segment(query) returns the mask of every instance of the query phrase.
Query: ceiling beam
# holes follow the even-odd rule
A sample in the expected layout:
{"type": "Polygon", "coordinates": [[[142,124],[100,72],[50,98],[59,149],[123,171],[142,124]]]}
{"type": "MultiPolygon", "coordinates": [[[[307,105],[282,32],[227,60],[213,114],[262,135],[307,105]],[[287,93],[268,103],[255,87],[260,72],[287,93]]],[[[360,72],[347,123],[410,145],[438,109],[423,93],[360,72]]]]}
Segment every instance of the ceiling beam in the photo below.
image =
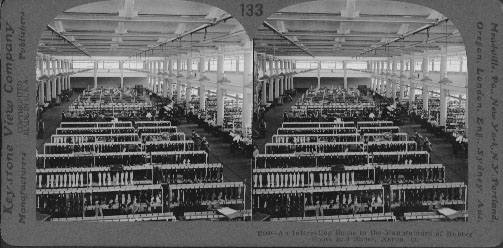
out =
{"type": "Polygon", "coordinates": [[[263,22],[263,26],[264,26],[281,37],[282,38],[286,40],[299,49],[313,57],[314,57],[308,50],[301,45],[300,45],[291,38],[283,34],[278,30],[272,26],[272,25],[265,21],[263,22]]]}
{"type": "Polygon", "coordinates": [[[55,25],[54,27],[56,31],[60,33],[64,33],[65,31],[62,21],[55,21],[55,25]]]}
{"type": "MultiPolygon", "coordinates": [[[[177,37],[176,35],[172,34],[157,32],[132,32],[130,31],[124,34],[117,34],[112,31],[68,31],[63,34],[65,35],[78,37],[82,36],[86,36],[109,37],[121,37],[125,38],[132,37],[154,37],[157,39],[161,36],[167,38],[173,38],[177,37]]],[[[208,31],[206,36],[213,35],[220,35],[228,33],[226,32],[212,32],[208,31]]],[[[193,34],[195,35],[199,35],[200,34],[193,34]]],[[[203,34],[205,33],[201,34],[200,35],[205,35],[203,34]]]]}
{"type": "Polygon", "coordinates": [[[72,41],[70,40],[59,32],[54,28],[49,25],[47,25],[47,28],[54,33],[60,38],[71,44],[71,45],[77,49],[81,52],[90,57],[91,57],[88,53],[78,46],[72,41]]]}
{"type": "MultiPolygon", "coordinates": [[[[374,38],[379,40],[382,38],[399,38],[403,36],[401,35],[390,33],[366,32],[359,32],[353,31],[348,34],[339,34],[334,31],[324,31],[302,30],[289,30],[289,36],[298,36],[321,37],[361,37],[374,38]]],[[[265,30],[259,30],[256,35],[257,38],[264,36],[271,36],[275,35],[265,30]]],[[[430,37],[442,36],[446,33],[434,33],[430,32],[430,37]]],[[[417,39],[422,39],[426,38],[426,34],[417,34],[413,37],[420,37],[417,39]]]]}
{"type": "Polygon", "coordinates": [[[275,14],[268,18],[269,21],[300,21],[307,22],[305,21],[328,22],[350,22],[377,23],[397,23],[401,24],[405,23],[410,24],[431,24],[435,22],[434,20],[430,20],[425,18],[411,17],[402,16],[388,17],[377,17],[359,16],[356,18],[347,17],[339,16],[323,15],[311,16],[306,16],[302,14],[290,15],[279,14],[275,14]]]}
{"type": "Polygon", "coordinates": [[[134,11],[134,0],[124,0],[123,7],[118,13],[119,17],[125,17],[126,19],[130,19],[138,16],[138,11],[134,11]]]}
{"type": "Polygon", "coordinates": [[[276,22],[278,31],[284,34],[285,33],[289,32],[288,31],[285,26],[285,22],[283,21],[278,21],[276,22]]]}
{"type": "Polygon", "coordinates": [[[444,22],[446,22],[449,20],[446,18],[441,20],[435,21],[435,23],[423,26],[415,30],[409,32],[405,34],[401,35],[401,37],[388,41],[385,43],[379,46],[363,52],[358,55],[359,56],[360,56],[366,53],[370,53],[374,50],[378,48],[386,46],[394,42],[398,41],[407,37],[412,36],[420,32],[439,25],[440,24],[444,22]]]}
{"type": "Polygon", "coordinates": [[[139,16],[132,18],[123,17],[119,16],[113,16],[91,15],[93,14],[85,15],[79,15],[62,13],[62,14],[56,17],[55,20],[60,21],[88,21],[111,22],[156,22],[179,23],[193,23],[208,24],[212,22],[202,17],[186,16],[175,16],[153,15],[146,15],[140,14],[139,16]]]}
{"type": "Polygon", "coordinates": [[[165,42],[157,44],[157,45],[147,49],[143,50],[136,54],[132,56],[134,56],[138,55],[142,53],[146,53],[157,47],[160,47],[168,43],[177,39],[180,39],[188,35],[190,35],[199,31],[203,30],[207,30],[207,28],[214,26],[233,18],[230,14],[226,14],[221,17],[210,24],[205,24],[179,35],[175,38],[170,39],[165,42]]]}

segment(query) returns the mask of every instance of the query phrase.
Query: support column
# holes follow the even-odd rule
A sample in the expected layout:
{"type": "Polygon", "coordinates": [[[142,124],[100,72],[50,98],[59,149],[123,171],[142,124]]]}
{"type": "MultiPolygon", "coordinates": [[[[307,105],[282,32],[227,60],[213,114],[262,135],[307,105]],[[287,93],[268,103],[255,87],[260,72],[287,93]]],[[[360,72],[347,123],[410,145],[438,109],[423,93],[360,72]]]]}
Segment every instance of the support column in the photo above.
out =
{"type": "MultiPolygon", "coordinates": [[[[267,85],[268,81],[267,80],[263,80],[262,89],[262,100],[261,104],[264,105],[267,103],[267,85]]],[[[261,61],[262,63],[262,68],[263,74],[265,77],[266,73],[266,62],[267,64],[266,58],[267,57],[263,56],[261,61]]]]}
{"type": "Polygon", "coordinates": [[[188,57],[186,61],[187,61],[187,69],[186,78],[187,82],[186,93],[186,99],[185,97],[186,105],[186,109],[190,109],[191,94],[192,89],[191,84],[189,81],[189,79],[192,73],[192,58],[190,57],[188,57]]]}
{"type": "Polygon", "coordinates": [[[374,81],[374,86],[373,90],[376,91],[377,91],[378,83],[378,72],[379,74],[378,70],[379,64],[377,61],[374,61],[374,76],[375,74],[374,81]]]}
{"type": "Polygon", "coordinates": [[[143,61],[143,68],[146,73],[147,77],[147,84],[146,89],[150,89],[151,87],[150,75],[150,71],[149,69],[150,65],[148,61],[143,61]]]}
{"type": "Polygon", "coordinates": [[[120,77],[120,88],[123,89],[124,87],[124,83],[123,68],[123,62],[125,62],[121,60],[120,62],[119,60],[119,67],[121,76],[120,77]]]}
{"type": "MultiPolygon", "coordinates": [[[[68,79],[68,88],[71,89],[72,89],[71,82],[71,76],[69,76],[68,79]]],[[[73,70],[73,64],[69,62],[68,67],[69,65],[69,72],[72,68],[73,70]]]]}
{"type": "Polygon", "coordinates": [[[375,69],[374,64],[374,63],[372,60],[370,63],[370,71],[371,75],[370,77],[371,81],[370,88],[372,91],[374,84],[374,77],[373,75],[375,74],[374,67],[375,69]]]}
{"type": "Polygon", "coordinates": [[[166,58],[162,61],[163,65],[163,69],[162,82],[162,95],[163,97],[167,97],[168,95],[168,88],[167,86],[168,82],[168,78],[167,73],[168,63],[166,59],[166,58]]]}
{"type": "MultiPolygon", "coordinates": [[[[44,90],[45,84],[45,80],[40,80],[39,83],[39,88],[38,90],[39,94],[38,103],[39,105],[43,105],[45,100],[45,88],[44,90]]],[[[43,66],[44,61],[43,59],[43,55],[42,55],[38,57],[37,58],[39,62],[38,64],[39,70],[41,73],[41,75],[44,75],[43,66]]]]}
{"type": "MultiPolygon", "coordinates": [[[[468,100],[469,102],[468,93],[468,80],[469,80],[467,71],[466,73],[465,71],[465,85],[466,91],[465,98],[466,96],[465,107],[465,113],[464,118],[466,131],[469,127],[469,119],[468,117],[469,113],[468,109],[469,111],[468,100]]],[[[461,56],[459,59],[460,61],[459,72],[463,72],[463,58],[465,58],[461,56]]]]}
{"type": "Polygon", "coordinates": [[[374,75],[373,66],[374,65],[372,61],[369,61],[369,66],[368,70],[370,71],[371,75],[370,80],[371,84],[370,85],[370,89],[373,89],[374,82],[374,78],[372,76],[373,73],[374,75]]]}
{"type": "Polygon", "coordinates": [[[162,70],[161,71],[161,67],[163,63],[163,61],[162,60],[158,60],[157,63],[157,69],[156,73],[157,81],[157,90],[158,94],[162,96],[162,92],[161,94],[162,88],[162,84],[164,76],[161,74],[160,74],[162,70]]]}
{"type": "Polygon", "coordinates": [[[317,74],[317,88],[320,89],[321,85],[321,62],[319,59],[318,63],[317,74]]]}
{"type": "Polygon", "coordinates": [[[61,71],[64,75],[61,76],[61,91],[67,90],[66,89],[66,76],[67,78],[66,71],[67,73],[66,68],[66,60],[61,60],[61,71]]]}
{"type": "Polygon", "coordinates": [[[153,61],[153,69],[154,87],[154,92],[158,94],[159,92],[159,77],[158,73],[159,69],[160,61],[153,61]]]}
{"type": "Polygon", "coordinates": [[[289,60],[285,60],[284,62],[285,74],[286,74],[284,83],[285,87],[284,89],[285,91],[290,90],[290,81],[291,77],[290,72],[291,72],[290,67],[290,62],[289,60]]]}
{"type": "MultiPolygon", "coordinates": [[[[292,68],[295,72],[296,68],[296,61],[292,61],[292,68]]],[[[292,89],[296,88],[294,86],[294,77],[292,77],[292,89]]]]}
{"type": "Polygon", "coordinates": [[[384,78],[383,80],[384,75],[382,75],[382,74],[384,70],[384,63],[383,61],[379,61],[378,64],[379,68],[378,75],[378,83],[377,92],[380,94],[382,94],[382,90],[381,92],[384,82],[384,78]]]}
{"type": "Polygon", "coordinates": [[[401,77],[404,75],[405,67],[405,61],[402,56],[402,58],[400,60],[401,67],[400,70],[400,86],[399,101],[401,105],[403,103],[403,99],[405,91],[405,83],[404,81],[405,79],[401,77]]]}
{"type": "Polygon", "coordinates": [[[97,77],[98,61],[94,61],[94,88],[97,88],[98,82],[96,81],[98,81],[97,77]]]}
{"type": "Polygon", "coordinates": [[[385,94],[387,98],[391,98],[392,97],[392,93],[391,80],[390,81],[391,75],[390,76],[391,67],[391,63],[390,58],[388,58],[387,63],[386,76],[385,74],[386,82],[386,94],[385,94]]]}
{"type": "Polygon", "coordinates": [[[51,61],[52,65],[52,75],[54,75],[54,76],[51,81],[51,96],[52,98],[56,98],[57,94],[57,89],[56,91],[57,85],[57,75],[56,77],[57,72],[57,68],[56,63],[57,63],[55,59],[54,59],[51,61]]]}
{"type": "MultiPolygon", "coordinates": [[[[71,86],[70,81],[71,83],[71,79],[70,75],[67,75],[67,89],[70,90],[71,90],[71,86]]],[[[71,63],[68,59],[67,64],[67,72],[70,73],[70,68],[71,70],[70,63],[71,63]]]]}
{"type": "MultiPolygon", "coordinates": [[[[45,82],[45,101],[51,101],[52,97],[51,92],[51,81],[50,79],[46,79],[45,82]]],[[[51,66],[50,56],[46,56],[45,59],[46,66],[46,70],[45,74],[48,76],[52,75],[51,74],[50,68],[51,66]]]]}
{"type": "MultiPolygon", "coordinates": [[[[236,62],[236,69],[235,67],[236,72],[239,72],[240,64],[239,56],[235,56],[236,62]]],[[[245,65],[240,65],[243,66],[245,65]]]]}
{"type": "Polygon", "coordinates": [[[415,84],[413,81],[414,76],[415,72],[415,61],[412,53],[410,58],[409,65],[410,71],[409,88],[409,110],[413,109],[412,108],[413,103],[415,99],[415,84]]]}
{"type": "Polygon", "coordinates": [[[151,81],[150,90],[153,92],[151,93],[155,93],[155,86],[156,82],[154,72],[154,63],[153,61],[149,61],[149,73],[151,81]]]}
{"type": "Polygon", "coordinates": [[[463,70],[463,57],[461,56],[458,58],[460,62],[459,65],[459,72],[462,72],[463,70]]]}
{"type": "MultiPolygon", "coordinates": [[[[203,84],[203,82],[200,82],[199,93],[199,97],[200,105],[199,109],[201,110],[205,110],[206,92],[206,88],[203,84]]],[[[205,56],[201,54],[199,66],[200,78],[204,77],[205,75],[205,56]]]]}
{"type": "Polygon", "coordinates": [[[274,75],[273,68],[273,64],[274,64],[272,56],[270,56],[269,59],[269,78],[270,76],[269,83],[269,94],[268,101],[274,102],[274,81],[273,77],[274,75]]]}
{"type": "Polygon", "coordinates": [[[55,79],[55,89],[56,97],[61,94],[60,88],[61,76],[58,76],[58,75],[60,72],[60,60],[56,59],[55,62],[55,68],[54,75],[56,76],[55,79]]]}
{"type": "Polygon", "coordinates": [[[279,99],[279,69],[278,60],[275,60],[274,63],[275,72],[273,73],[275,74],[274,81],[274,100],[279,99]]]}
{"type": "MultiPolygon", "coordinates": [[[[279,77],[279,94],[280,96],[283,95],[284,91],[284,87],[283,85],[285,78],[285,76],[281,77],[279,77]]],[[[284,75],[283,70],[283,62],[282,60],[278,60],[279,69],[278,72],[278,77],[282,72],[284,75]]]]}
{"type": "Polygon", "coordinates": [[[68,77],[67,72],[68,74],[68,69],[67,64],[68,66],[68,62],[67,60],[63,60],[63,71],[65,74],[63,77],[63,81],[62,90],[68,90],[68,77]]]}
{"type": "Polygon", "coordinates": [[[376,62],[377,66],[377,71],[376,76],[377,74],[376,83],[376,87],[375,92],[379,94],[381,94],[381,74],[382,66],[381,62],[378,61],[376,62]]]}
{"type": "MultiPolygon", "coordinates": [[[[216,121],[217,125],[222,126],[223,124],[225,112],[224,103],[224,89],[221,88],[221,83],[217,83],[217,119],[216,121]]],[[[223,66],[224,62],[224,55],[222,49],[223,48],[219,48],[219,52],[217,56],[217,81],[221,80],[224,76],[224,70],[223,66]]]]}
{"type": "Polygon", "coordinates": [[[466,130],[470,130],[468,129],[469,127],[469,113],[471,113],[467,110],[469,110],[469,106],[468,104],[469,100],[468,91],[468,85],[466,85],[465,88],[466,88],[466,92],[465,97],[466,97],[465,106],[465,113],[464,117],[465,125],[466,130]]]}
{"type": "Polygon", "coordinates": [[[291,90],[291,65],[290,60],[286,60],[286,66],[288,75],[286,83],[286,90],[291,90]]]}
{"type": "Polygon", "coordinates": [[[288,67],[288,62],[287,60],[283,60],[283,73],[285,74],[283,80],[283,93],[288,90],[289,78],[288,72],[289,74],[288,67]]]}
{"type": "Polygon", "coordinates": [[[346,89],[347,91],[348,87],[347,74],[347,65],[346,61],[343,61],[343,65],[344,77],[344,89],[346,89]]]}
{"type": "Polygon", "coordinates": [[[173,99],[173,80],[172,75],[174,74],[173,71],[173,59],[169,59],[168,57],[168,74],[169,74],[167,83],[168,83],[169,92],[168,95],[170,99],[173,99]]]}
{"type": "Polygon", "coordinates": [[[291,60],[289,60],[290,72],[291,73],[290,78],[290,83],[289,81],[290,85],[289,88],[290,90],[294,90],[293,79],[294,78],[293,61],[291,60]]]}
{"type": "Polygon", "coordinates": [[[153,75],[153,65],[152,61],[148,61],[147,64],[148,64],[148,68],[149,84],[149,90],[151,90],[153,92],[154,87],[155,83],[153,75]]]}
{"type": "MultiPolygon", "coordinates": [[[[396,79],[391,79],[391,76],[389,80],[389,81],[391,85],[391,96],[394,102],[396,98],[396,90],[397,92],[396,85],[396,79]]],[[[397,60],[393,60],[392,63],[392,75],[396,75],[397,65],[397,60]]]]}
{"type": "MultiPolygon", "coordinates": [[[[440,102],[439,111],[440,116],[439,125],[445,127],[446,125],[447,113],[447,91],[444,87],[444,83],[440,83],[440,102]]],[[[441,51],[440,72],[440,80],[442,80],[447,77],[447,62],[446,47],[442,47],[441,51]]]]}
{"type": "Polygon", "coordinates": [[[252,117],[253,97],[253,57],[251,44],[248,44],[244,52],[244,79],[243,86],[244,84],[243,93],[243,100],[242,123],[242,130],[243,134],[248,134],[248,128],[252,128],[252,117]],[[252,86],[245,87],[248,85],[252,85],[252,86]]]}
{"type": "MultiPolygon", "coordinates": [[[[428,98],[429,91],[428,87],[424,81],[423,83],[423,87],[422,91],[423,99],[423,109],[424,111],[428,111],[428,102],[429,96],[428,98]]],[[[425,52],[423,56],[422,68],[423,72],[423,78],[429,75],[428,56],[429,55],[425,52]]]]}
{"type": "Polygon", "coordinates": [[[181,75],[181,66],[182,68],[181,58],[179,57],[177,57],[177,70],[176,68],[177,73],[177,89],[176,87],[177,92],[177,96],[176,98],[177,102],[181,102],[181,88],[182,80],[178,76],[181,75]]]}

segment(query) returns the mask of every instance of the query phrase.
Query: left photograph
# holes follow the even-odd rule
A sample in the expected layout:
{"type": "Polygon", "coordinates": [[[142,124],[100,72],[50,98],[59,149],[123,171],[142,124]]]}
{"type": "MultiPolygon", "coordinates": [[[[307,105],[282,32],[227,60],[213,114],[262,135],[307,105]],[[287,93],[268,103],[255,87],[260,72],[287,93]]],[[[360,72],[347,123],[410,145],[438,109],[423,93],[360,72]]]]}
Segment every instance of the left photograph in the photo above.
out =
{"type": "Polygon", "coordinates": [[[37,221],[195,221],[251,221],[251,159],[254,148],[251,138],[253,86],[252,82],[253,54],[251,42],[240,23],[229,14],[214,6],[183,1],[143,0],[115,0],[86,4],[66,10],[48,24],[39,42],[37,58],[37,110],[36,201],[37,221]]]}

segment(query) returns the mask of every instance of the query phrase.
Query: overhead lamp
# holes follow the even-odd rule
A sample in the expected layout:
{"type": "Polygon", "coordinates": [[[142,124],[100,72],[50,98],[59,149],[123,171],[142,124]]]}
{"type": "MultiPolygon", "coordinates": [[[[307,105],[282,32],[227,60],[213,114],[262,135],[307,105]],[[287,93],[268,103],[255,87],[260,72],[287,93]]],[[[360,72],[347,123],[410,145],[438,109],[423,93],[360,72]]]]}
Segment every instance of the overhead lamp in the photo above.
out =
{"type": "Polygon", "coordinates": [[[260,78],[258,79],[263,80],[267,80],[272,79],[266,74],[260,78]]]}
{"type": "Polygon", "coordinates": [[[50,78],[46,75],[41,75],[43,76],[39,77],[39,80],[46,80],[50,78]]]}
{"type": "Polygon", "coordinates": [[[408,79],[408,77],[404,74],[402,73],[399,78],[402,79],[408,79]]]}
{"type": "Polygon", "coordinates": [[[204,76],[199,79],[200,82],[208,82],[212,80],[208,78],[208,77],[204,75],[204,76]]]}
{"type": "MultiPolygon", "coordinates": [[[[447,21],[445,24],[446,35],[445,38],[445,56],[446,60],[448,56],[448,52],[447,45],[448,47],[447,38],[447,21]]],[[[439,83],[444,84],[452,84],[453,82],[445,76],[444,78],[439,81],[439,83]]],[[[445,75],[447,75],[447,69],[445,72],[445,75]]]]}
{"type": "Polygon", "coordinates": [[[182,74],[178,74],[176,77],[177,79],[181,79],[185,78],[182,74]]]}
{"type": "Polygon", "coordinates": [[[444,84],[453,84],[453,82],[449,79],[446,77],[445,77],[439,81],[439,83],[444,84]]]}
{"type": "Polygon", "coordinates": [[[224,76],[223,75],[222,79],[218,80],[217,83],[223,83],[221,84],[231,83],[231,81],[227,78],[224,76]]]}
{"type": "Polygon", "coordinates": [[[432,79],[427,76],[424,77],[419,81],[424,82],[432,82],[432,79]]]}

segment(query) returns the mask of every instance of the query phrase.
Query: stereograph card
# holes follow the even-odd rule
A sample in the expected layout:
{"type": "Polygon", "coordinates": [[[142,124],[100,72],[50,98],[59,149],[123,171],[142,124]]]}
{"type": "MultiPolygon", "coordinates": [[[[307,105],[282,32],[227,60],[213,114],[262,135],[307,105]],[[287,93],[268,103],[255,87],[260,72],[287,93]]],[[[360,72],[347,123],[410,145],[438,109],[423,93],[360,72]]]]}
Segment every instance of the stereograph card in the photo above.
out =
{"type": "Polygon", "coordinates": [[[1,201],[1,237],[5,246],[209,246],[450,247],[501,246],[503,239],[503,130],[503,58],[503,1],[491,0],[159,0],[7,0],[1,2],[1,201]]]}

